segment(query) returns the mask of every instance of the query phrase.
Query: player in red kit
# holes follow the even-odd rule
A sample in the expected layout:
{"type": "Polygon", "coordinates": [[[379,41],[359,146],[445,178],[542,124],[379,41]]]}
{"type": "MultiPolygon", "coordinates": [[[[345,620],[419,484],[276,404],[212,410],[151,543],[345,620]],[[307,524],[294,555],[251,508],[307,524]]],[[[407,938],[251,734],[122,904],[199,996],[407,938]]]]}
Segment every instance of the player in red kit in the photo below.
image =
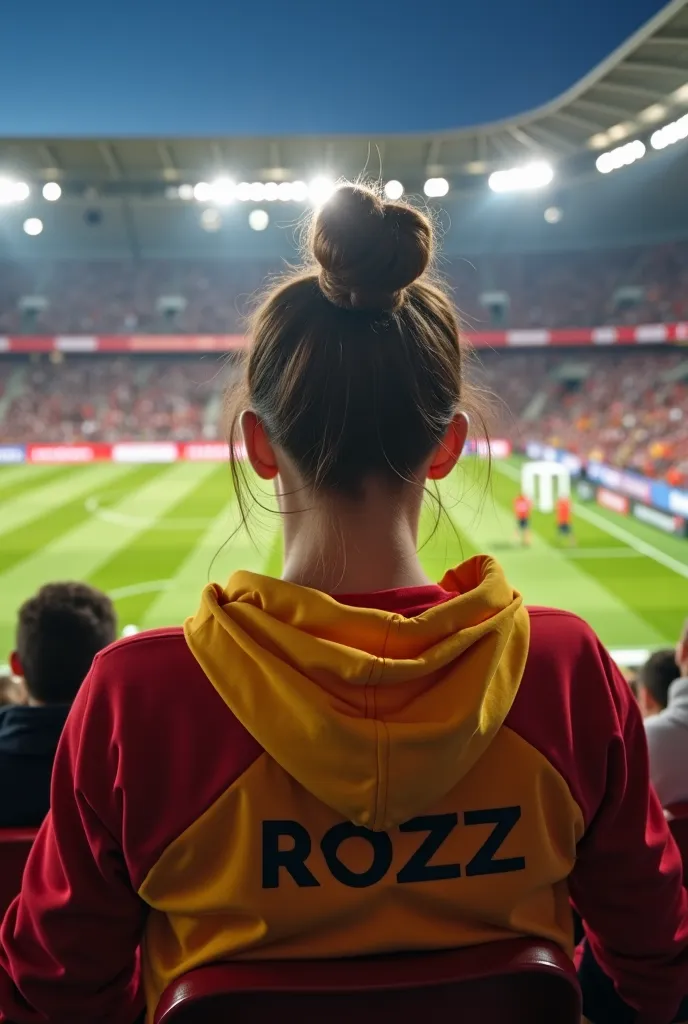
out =
{"type": "Polygon", "coordinates": [[[517,538],[523,546],[530,546],[531,541],[530,530],[530,516],[532,505],[531,500],[522,494],[519,494],[514,501],[514,512],[516,520],[516,532],[517,538]]]}
{"type": "Polygon", "coordinates": [[[561,496],[557,499],[556,506],[556,511],[557,531],[564,542],[571,546],[576,542],[572,530],[572,504],[571,499],[567,496],[561,496]]]}

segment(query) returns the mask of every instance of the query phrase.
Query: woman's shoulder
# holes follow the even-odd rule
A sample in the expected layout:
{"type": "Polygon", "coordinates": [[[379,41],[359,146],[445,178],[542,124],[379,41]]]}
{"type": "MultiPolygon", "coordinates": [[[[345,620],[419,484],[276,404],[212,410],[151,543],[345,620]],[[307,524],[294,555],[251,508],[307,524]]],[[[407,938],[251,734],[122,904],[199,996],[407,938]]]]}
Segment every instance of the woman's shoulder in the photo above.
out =
{"type": "Polygon", "coordinates": [[[592,700],[613,701],[613,695],[621,685],[624,695],[631,693],[620,671],[588,622],[574,613],[550,607],[530,606],[528,610],[530,625],[530,633],[528,654],[523,676],[523,685],[537,693],[540,700],[547,700],[547,694],[567,704],[586,702],[592,700]]]}
{"type": "Polygon", "coordinates": [[[196,675],[205,680],[205,675],[188,647],[182,627],[164,627],[141,632],[118,640],[96,654],[90,676],[91,685],[100,688],[123,690],[152,689],[162,687],[168,689],[178,681],[189,680],[190,676],[196,675]]]}
{"type": "Polygon", "coordinates": [[[624,722],[629,715],[638,714],[632,694],[621,673],[589,624],[573,613],[552,608],[534,607],[528,609],[531,629],[527,660],[515,699],[505,724],[548,761],[567,782],[587,821],[604,789],[609,746],[623,741],[624,722]]]}

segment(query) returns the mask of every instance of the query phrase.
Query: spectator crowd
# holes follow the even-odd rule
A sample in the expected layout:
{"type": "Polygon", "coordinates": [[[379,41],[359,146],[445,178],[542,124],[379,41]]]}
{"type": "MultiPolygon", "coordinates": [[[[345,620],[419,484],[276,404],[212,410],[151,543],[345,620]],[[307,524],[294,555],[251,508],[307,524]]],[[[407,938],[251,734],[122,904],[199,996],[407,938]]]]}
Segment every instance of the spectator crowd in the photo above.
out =
{"type": "Polygon", "coordinates": [[[538,441],[576,453],[583,461],[599,461],[682,487],[688,483],[688,361],[680,351],[656,347],[652,349],[615,349],[611,351],[557,350],[550,353],[497,353],[484,358],[478,374],[487,390],[499,396],[495,409],[499,425],[494,428],[511,438],[517,447],[524,447],[528,441],[538,441]]]}
{"type": "MultiPolygon", "coordinates": [[[[474,374],[492,411],[491,433],[510,438],[518,449],[533,440],[568,449],[584,459],[600,461],[680,486],[688,485],[688,360],[675,348],[657,347],[639,349],[482,352],[474,362],[474,374]]],[[[55,364],[45,357],[37,361],[16,358],[0,361],[0,443],[75,443],[162,440],[216,440],[222,433],[221,398],[237,364],[224,358],[165,356],[73,356],[55,364]]]]}
{"type": "MultiPolygon", "coordinates": [[[[241,333],[253,296],[268,276],[285,269],[279,262],[193,261],[155,259],[137,261],[63,261],[0,262],[0,334],[118,334],[172,332],[200,334],[241,333]]],[[[688,243],[615,250],[447,257],[439,269],[453,288],[455,299],[469,327],[558,328],[674,321],[688,319],[688,243]]]]}
{"type": "Polygon", "coordinates": [[[48,443],[116,442],[130,440],[190,440],[213,439],[217,436],[219,416],[213,415],[231,371],[216,359],[79,357],[55,365],[46,359],[33,363],[18,361],[0,363],[0,443],[23,443],[33,441],[48,443]]]}

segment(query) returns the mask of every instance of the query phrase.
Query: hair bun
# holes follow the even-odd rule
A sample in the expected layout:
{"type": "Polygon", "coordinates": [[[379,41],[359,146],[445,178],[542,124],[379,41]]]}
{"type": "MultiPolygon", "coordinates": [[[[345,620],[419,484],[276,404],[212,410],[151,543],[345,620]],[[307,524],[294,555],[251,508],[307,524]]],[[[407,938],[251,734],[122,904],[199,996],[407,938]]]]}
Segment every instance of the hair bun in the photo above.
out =
{"type": "Polygon", "coordinates": [[[423,274],[431,260],[433,241],[431,225],[427,218],[413,208],[402,203],[386,203],[370,189],[356,185],[345,185],[338,188],[316,216],[311,235],[311,245],[313,256],[320,266],[320,287],[327,298],[336,305],[346,308],[393,311],[403,302],[403,290],[423,274]]]}

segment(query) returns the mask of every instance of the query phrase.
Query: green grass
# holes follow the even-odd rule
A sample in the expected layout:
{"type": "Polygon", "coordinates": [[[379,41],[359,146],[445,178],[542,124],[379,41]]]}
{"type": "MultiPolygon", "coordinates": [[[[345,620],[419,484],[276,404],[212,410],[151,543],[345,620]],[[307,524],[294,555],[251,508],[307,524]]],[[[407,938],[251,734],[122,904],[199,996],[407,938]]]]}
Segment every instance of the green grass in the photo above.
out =
{"type": "MultiPolygon", "coordinates": [[[[22,601],[48,579],[82,578],[113,594],[122,626],[131,622],[141,628],[180,622],[197,607],[201,589],[210,578],[223,580],[236,567],[278,575],[283,555],[278,516],[261,511],[253,544],[243,532],[235,534],[237,510],[228,467],[215,465],[134,466],[100,465],[71,467],[0,467],[0,663],[11,647],[16,611],[22,601]]],[[[510,580],[530,604],[552,604],[575,611],[587,618],[610,648],[651,648],[673,643],[688,611],[688,542],[593,506],[575,506],[576,547],[570,550],[559,543],[552,515],[533,514],[533,546],[526,551],[516,543],[511,505],[519,487],[519,460],[496,464],[488,482],[485,465],[468,460],[441,490],[443,511],[435,527],[437,506],[430,500],[423,519],[421,559],[432,576],[439,579],[446,568],[479,551],[491,552],[501,561],[510,580]]]]}

